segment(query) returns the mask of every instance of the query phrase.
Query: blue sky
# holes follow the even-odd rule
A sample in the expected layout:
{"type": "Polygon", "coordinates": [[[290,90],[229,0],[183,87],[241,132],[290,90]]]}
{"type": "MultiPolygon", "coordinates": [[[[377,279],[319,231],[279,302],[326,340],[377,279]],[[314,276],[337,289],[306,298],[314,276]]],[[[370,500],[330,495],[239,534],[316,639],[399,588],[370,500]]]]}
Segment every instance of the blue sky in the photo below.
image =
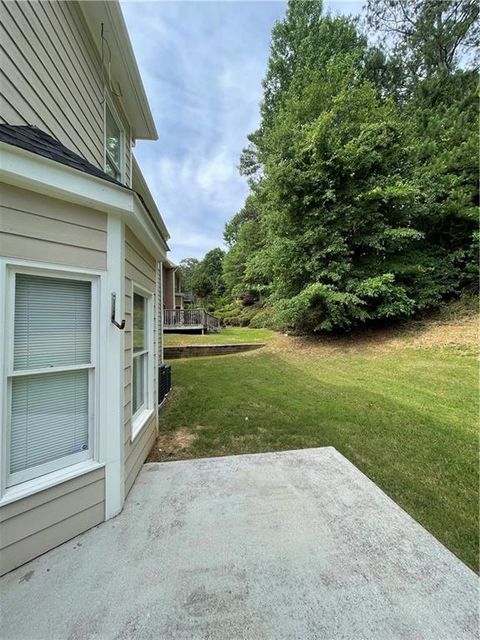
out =
{"type": "MultiPolygon", "coordinates": [[[[242,148],[247,144],[246,135],[255,130],[259,121],[259,104],[262,93],[261,81],[264,75],[269,52],[270,34],[273,23],[284,15],[286,2],[280,1],[122,1],[122,8],[159,135],[159,142],[138,141],[135,150],[135,154],[172,237],[170,258],[177,262],[186,257],[202,257],[209,249],[223,245],[223,225],[242,207],[248,187],[237,169],[242,148]]],[[[336,13],[359,13],[363,0],[328,0],[324,6],[336,13]]]]}

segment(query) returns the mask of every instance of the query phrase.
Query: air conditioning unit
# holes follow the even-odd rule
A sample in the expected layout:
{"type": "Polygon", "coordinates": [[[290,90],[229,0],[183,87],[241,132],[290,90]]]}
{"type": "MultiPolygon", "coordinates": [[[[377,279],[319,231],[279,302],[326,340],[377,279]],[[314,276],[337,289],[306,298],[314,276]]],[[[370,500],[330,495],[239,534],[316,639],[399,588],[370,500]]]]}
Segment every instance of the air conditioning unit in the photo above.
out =
{"type": "Polygon", "coordinates": [[[158,403],[162,404],[169,392],[171,387],[171,366],[166,364],[158,366],[158,403]]]}

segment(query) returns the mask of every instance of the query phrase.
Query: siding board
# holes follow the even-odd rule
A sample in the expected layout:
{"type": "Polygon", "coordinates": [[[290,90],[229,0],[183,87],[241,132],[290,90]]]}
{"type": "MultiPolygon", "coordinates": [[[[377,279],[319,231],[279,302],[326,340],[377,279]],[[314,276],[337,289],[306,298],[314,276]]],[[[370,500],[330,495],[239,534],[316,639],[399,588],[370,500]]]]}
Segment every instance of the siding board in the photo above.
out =
{"type": "Polygon", "coordinates": [[[100,212],[71,203],[67,204],[63,201],[45,196],[29,191],[25,191],[9,185],[3,184],[0,195],[0,206],[16,211],[29,213],[35,215],[76,225],[81,228],[96,230],[104,232],[104,242],[106,247],[107,216],[100,212]]]}
{"type": "Polygon", "coordinates": [[[26,237],[35,237],[39,239],[69,245],[74,237],[77,247],[90,248],[97,251],[105,251],[105,233],[103,232],[91,229],[87,232],[82,229],[83,233],[78,233],[80,230],[77,225],[58,220],[54,220],[47,218],[16,210],[4,209],[2,206],[2,230],[3,232],[26,237]]]}
{"type": "MultiPolygon", "coordinates": [[[[66,146],[97,165],[101,167],[102,160],[100,156],[102,147],[102,140],[97,139],[94,144],[91,139],[97,128],[86,123],[84,128],[77,114],[74,126],[70,117],[63,113],[59,104],[61,94],[57,87],[50,90],[45,78],[42,78],[42,82],[34,82],[38,77],[30,62],[22,56],[15,43],[11,42],[8,51],[3,50],[2,65],[4,73],[12,79],[14,85],[24,102],[26,99],[41,121],[44,127],[48,127],[54,137],[59,137],[57,132],[61,129],[61,140],[66,146]],[[91,132],[91,136],[87,131],[91,132]]],[[[6,36],[0,34],[1,41],[4,42],[6,36]]]]}
{"type": "Polygon", "coordinates": [[[94,46],[87,34],[86,28],[79,18],[78,14],[73,5],[65,6],[63,1],[48,4],[36,3],[32,6],[33,13],[40,17],[38,22],[42,23],[42,15],[37,14],[40,10],[51,25],[51,29],[44,29],[51,51],[63,51],[68,62],[65,66],[65,71],[71,75],[73,83],[77,89],[85,92],[86,105],[89,101],[93,102],[93,107],[97,106],[101,121],[103,122],[103,110],[102,106],[103,92],[103,85],[100,68],[100,62],[94,46]],[[71,43],[66,47],[64,43],[71,43]]]}
{"type": "Polygon", "coordinates": [[[155,441],[156,434],[155,427],[155,418],[153,417],[150,423],[144,427],[143,434],[139,435],[133,444],[135,445],[134,449],[135,453],[131,456],[127,462],[126,469],[125,488],[125,495],[127,495],[134,483],[136,476],[137,476],[155,441]]]}
{"type": "Polygon", "coordinates": [[[55,500],[43,504],[24,512],[21,517],[10,518],[2,523],[1,539],[2,549],[22,539],[33,535],[49,527],[58,521],[59,513],[63,521],[77,513],[103,501],[104,489],[104,480],[102,479],[60,497],[55,500]],[[17,522],[21,519],[21,523],[17,522]]]}
{"type": "Polygon", "coordinates": [[[0,236],[0,252],[2,256],[7,257],[33,260],[42,262],[57,263],[62,265],[66,265],[91,268],[103,270],[106,268],[106,258],[105,253],[64,244],[48,242],[34,238],[28,238],[11,234],[2,233],[0,236]]]}
{"type": "Polygon", "coordinates": [[[1,550],[0,574],[5,573],[103,521],[105,516],[104,496],[105,498],[104,469],[101,468],[17,501],[1,508],[0,540],[1,550]]]}
{"type": "MultiPolygon", "coordinates": [[[[156,419],[155,413],[132,443],[131,438],[132,403],[131,399],[132,387],[132,364],[131,331],[125,335],[124,364],[124,437],[125,493],[128,493],[138,473],[154,442],[156,435],[156,419]]],[[[125,294],[124,303],[127,322],[127,328],[131,329],[133,300],[131,296],[133,281],[156,294],[156,281],[157,265],[155,260],[128,228],[125,235],[125,294]]],[[[157,342],[156,331],[156,310],[157,302],[156,297],[152,306],[154,330],[154,354],[157,342]]],[[[156,371],[153,371],[154,385],[156,384],[156,371]]]]}
{"type": "Polygon", "coordinates": [[[154,281],[149,278],[138,269],[136,265],[128,260],[126,260],[125,267],[125,272],[128,274],[129,278],[137,284],[147,289],[148,290],[152,290],[154,287],[154,281]]]}
{"type": "Polygon", "coordinates": [[[48,502],[55,500],[59,497],[76,491],[87,485],[104,479],[105,473],[104,468],[102,467],[90,472],[76,477],[67,482],[58,484],[42,491],[10,503],[0,508],[0,522],[2,522],[48,502]]]}
{"type": "Polygon", "coordinates": [[[155,271],[147,261],[127,244],[126,249],[126,259],[127,263],[135,269],[142,273],[143,276],[148,279],[151,283],[155,283],[155,271]]]}
{"type": "Polygon", "coordinates": [[[105,507],[103,501],[67,519],[57,523],[33,536],[24,539],[4,549],[0,556],[0,575],[4,574],[82,533],[105,520],[105,507]]]}
{"type": "MultiPolygon", "coordinates": [[[[61,44],[64,52],[56,61],[55,49],[50,40],[50,35],[54,35],[59,40],[55,31],[56,25],[52,25],[52,30],[45,29],[45,22],[38,20],[35,14],[38,7],[33,6],[29,13],[31,23],[24,13],[21,6],[13,3],[6,3],[5,24],[7,32],[16,44],[17,50],[24,60],[23,64],[29,64],[36,77],[44,77],[46,81],[45,85],[48,92],[61,108],[62,112],[66,118],[73,123],[87,122],[92,119],[97,130],[101,130],[103,125],[103,111],[101,107],[102,94],[98,91],[96,95],[88,95],[89,82],[86,77],[83,84],[77,76],[77,67],[74,63],[69,67],[65,61],[69,62],[68,51],[61,44]],[[36,34],[37,38],[27,39],[23,34],[32,32],[36,34]],[[85,99],[86,94],[89,99],[89,104],[85,99]],[[70,78],[68,83],[65,78],[70,78]]],[[[95,136],[91,127],[81,127],[81,132],[74,126],[77,135],[86,135],[90,144],[97,148],[98,153],[102,155],[102,140],[99,136],[95,136]]],[[[61,51],[58,43],[57,51],[61,51]]]]}
{"type": "Polygon", "coordinates": [[[106,269],[106,248],[107,244],[106,225],[106,214],[76,205],[68,204],[61,201],[3,184],[0,196],[0,252],[2,256],[82,267],[102,269],[106,269]]]}
{"type": "Polygon", "coordinates": [[[8,104],[15,105],[15,111],[21,115],[15,118],[10,108],[1,118],[10,124],[30,124],[38,126],[70,148],[98,166],[103,168],[103,115],[102,92],[103,82],[95,48],[82,43],[82,38],[75,3],[29,2],[1,3],[1,22],[6,26],[1,38],[3,50],[2,67],[10,82],[2,83],[2,92],[6,93],[8,104]]]}

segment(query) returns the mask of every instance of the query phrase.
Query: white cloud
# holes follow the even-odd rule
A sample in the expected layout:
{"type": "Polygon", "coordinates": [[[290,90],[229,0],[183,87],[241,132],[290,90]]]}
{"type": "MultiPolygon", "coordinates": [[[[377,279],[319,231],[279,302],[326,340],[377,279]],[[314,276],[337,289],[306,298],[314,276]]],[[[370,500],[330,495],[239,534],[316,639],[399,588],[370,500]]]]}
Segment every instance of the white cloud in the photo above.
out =
{"type": "Polygon", "coordinates": [[[274,20],[283,14],[285,2],[123,2],[122,6],[160,138],[156,143],[139,141],[135,153],[149,186],[171,234],[172,258],[177,261],[188,256],[200,257],[208,250],[222,244],[223,227],[226,221],[242,207],[247,191],[246,181],[238,174],[240,154],[247,141],[246,136],[258,126],[261,94],[261,80],[265,72],[271,30],[274,20]]]}

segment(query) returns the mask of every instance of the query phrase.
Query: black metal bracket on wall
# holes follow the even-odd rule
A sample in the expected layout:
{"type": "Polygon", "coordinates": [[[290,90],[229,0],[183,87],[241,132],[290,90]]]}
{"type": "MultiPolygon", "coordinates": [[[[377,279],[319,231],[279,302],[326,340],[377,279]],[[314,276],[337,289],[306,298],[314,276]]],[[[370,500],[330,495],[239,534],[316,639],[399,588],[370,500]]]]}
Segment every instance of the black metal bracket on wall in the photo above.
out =
{"type": "Polygon", "coordinates": [[[126,322],[124,318],[120,323],[116,320],[115,316],[116,308],[116,294],[112,292],[111,297],[111,322],[120,330],[124,330],[126,322]]]}

